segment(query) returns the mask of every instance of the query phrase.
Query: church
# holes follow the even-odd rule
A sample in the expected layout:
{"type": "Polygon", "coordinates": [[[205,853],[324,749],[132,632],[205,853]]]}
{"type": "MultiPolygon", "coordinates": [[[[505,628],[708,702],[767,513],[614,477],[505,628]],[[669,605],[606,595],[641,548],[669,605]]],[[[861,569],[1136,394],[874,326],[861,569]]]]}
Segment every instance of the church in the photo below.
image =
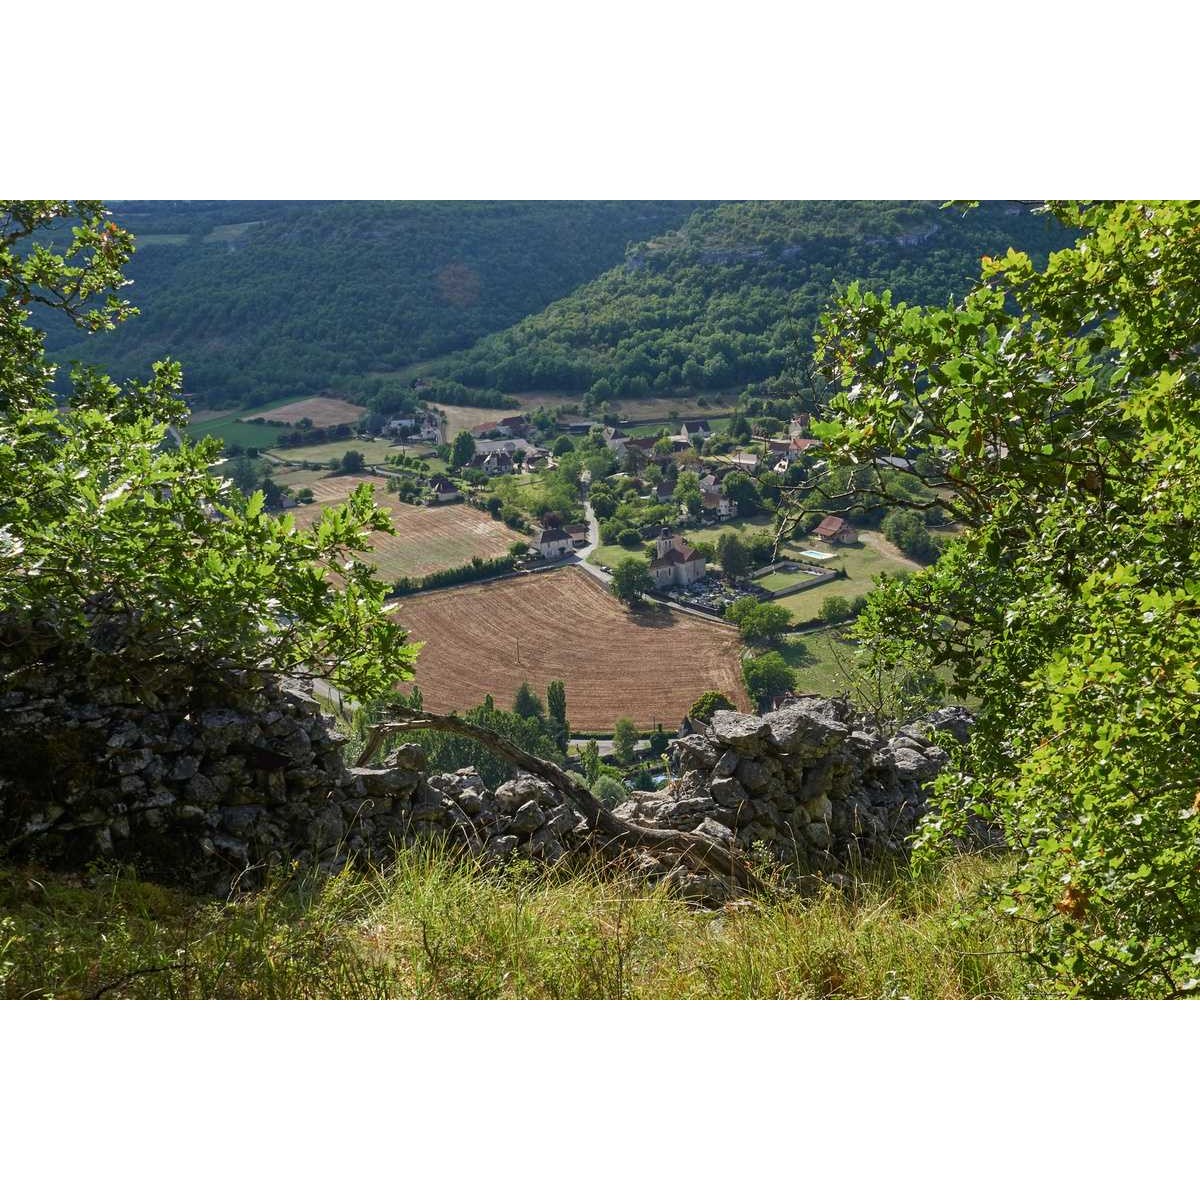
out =
{"type": "Polygon", "coordinates": [[[701,552],[686,543],[680,535],[672,533],[671,528],[663,526],[656,541],[656,556],[649,566],[649,572],[657,587],[664,588],[689,584],[706,577],[706,560],[701,552]]]}

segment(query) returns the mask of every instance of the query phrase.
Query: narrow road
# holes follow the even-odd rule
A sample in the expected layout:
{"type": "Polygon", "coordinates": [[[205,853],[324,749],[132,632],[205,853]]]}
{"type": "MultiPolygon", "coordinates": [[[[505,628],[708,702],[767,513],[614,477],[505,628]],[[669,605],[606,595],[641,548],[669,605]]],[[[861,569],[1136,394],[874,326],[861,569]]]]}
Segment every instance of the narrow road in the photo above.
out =
{"type": "Polygon", "coordinates": [[[598,567],[589,562],[591,554],[599,547],[600,539],[598,522],[589,500],[585,498],[583,503],[588,529],[588,545],[575,552],[575,557],[579,565],[608,588],[609,584],[609,577],[598,567]]]}

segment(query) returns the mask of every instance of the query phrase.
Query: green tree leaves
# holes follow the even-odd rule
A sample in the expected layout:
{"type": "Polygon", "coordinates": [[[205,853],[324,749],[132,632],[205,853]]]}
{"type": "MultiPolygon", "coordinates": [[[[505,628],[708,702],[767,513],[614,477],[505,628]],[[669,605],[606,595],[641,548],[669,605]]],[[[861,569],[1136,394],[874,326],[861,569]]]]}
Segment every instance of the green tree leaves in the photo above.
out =
{"type": "Polygon", "coordinates": [[[1017,864],[994,903],[1018,923],[1030,954],[1067,993],[1105,996],[1186,994],[1198,985],[1194,954],[1200,943],[1199,773],[1200,543],[1196,523],[1200,481],[1200,205],[1190,202],[1051,205],[1082,236],[1039,271],[1023,253],[984,261],[979,284],[958,303],[939,309],[914,309],[851,287],[827,321],[820,352],[825,366],[843,385],[824,439],[842,464],[874,462],[879,455],[918,456],[925,481],[964,530],[932,567],[876,590],[859,632],[887,647],[886,659],[909,654],[952,669],[959,688],[982,702],[973,743],[941,786],[941,803],[922,834],[927,852],[965,836],[971,814],[1001,827],[1017,864]]]}
{"type": "Polygon", "coordinates": [[[450,465],[456,469],[460,469],[470,464],[476,452],[476,445],[473,437],[468,430],[461,430],[456,436],[452,445],[450,457],[450,465]]]}
{"type": "Polygon", "coordinates": [[[611,591],[622,603],[633,604],[640,600],[643,593],[653,590],[653,581],[645,563],[636,559],[625,559],[613,569],[611,577],[611,591]]]}
{"type": "Polygon", "coordinates": [[[59,408],[50,390],[55,370],[44,358],[42,335],[28,323],[32,303],[48,304],[84,328],[102,328],[130,314],[111,299],[132,245],[95,204],[0,204],[0,525],[7,547],[20,546],[13,569],[0,572],[0,619],[12,635],[0,664],[10,679],[37,668],[43,654],[74,655],[95,679],[115,680],[149,698],[177,664],[319,674],[358,699],[385,695],[410,674],[416,650],[384,612],[386,589],[353,554],[366,548],[366,531],[391,528],[364,488],[307,531],[265,512],[259,492],[247,499],[211,470],[219,447],[212,441],[169,449],[168,426],[183,416],[179,367],[158,363],[149,382],[120,387],[92,370],[75,370],[67,408],[59,408]],[[68,216],[80,222],[66,254],[55,254],[31,242],[52,221],[68,216]]]}
{"type": "Polygon", "coordinates": [[[743,661],[743,676],[748,692],[760,707],[773,698],[783,695],[794,687],[795,674],[778,651],[772,651],[743,661]]]}
{"type": "Polygon", "coordinates": [[[633,760],[636,745],[641,736],[639,731],[631,719],[622,717],[615,722],[613,738],[613,752],[618,761],[624,765],[629,765],[633,760]]]}

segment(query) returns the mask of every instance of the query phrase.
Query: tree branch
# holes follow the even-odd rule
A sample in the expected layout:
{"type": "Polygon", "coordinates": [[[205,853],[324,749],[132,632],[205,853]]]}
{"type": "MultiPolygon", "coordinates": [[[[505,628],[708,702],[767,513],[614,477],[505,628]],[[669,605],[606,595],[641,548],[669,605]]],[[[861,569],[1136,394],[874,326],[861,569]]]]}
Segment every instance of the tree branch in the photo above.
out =
{"type": "Polygon", "coordinates": [[[593,833],[606,835],[609,843],[674,853],[698,866],[727,878],[745,891],[764,892],[767,886],[744,864],[733,848],[727,849],[702,835],[639,826],[618,817],[600,804],[586,787],[578,783],[556,765],[526,752],[499,735],[455,716],[416,711],[410,714],[398,711],[391,714],[393,719],[372,728],[356,765],[365,766],[378,750],[387,734],[429,730],[454,734],[475,740],[498,757],[542,779],[566,797],[587,822],[593,833]]]}

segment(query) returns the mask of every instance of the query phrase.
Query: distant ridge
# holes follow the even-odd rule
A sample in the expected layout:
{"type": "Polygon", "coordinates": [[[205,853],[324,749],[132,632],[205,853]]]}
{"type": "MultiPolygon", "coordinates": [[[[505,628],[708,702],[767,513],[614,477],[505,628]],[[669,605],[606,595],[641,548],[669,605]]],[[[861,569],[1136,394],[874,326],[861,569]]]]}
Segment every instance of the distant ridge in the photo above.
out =
{"type": "Polygon", "coordinates": [[[441,365],[441,372],[465,384],[511,391],[533,390],[594,391],[600,397],[653,395],[763,383],[807,357],[816,323],[837,285],[859,279],[915,302],[944,302],[977,274],[979,258],[1017,244],[1041,256],[1072,241],[1061,228],[1023,202],[989,202],[972,211],[942,208],[938,202],[741,201],[698,211],[679,227],[632,246],[623,263],[506,330],[484,337],[476,346],[441,365]]]}
{"type": "Polygon", "coordinates": [[[683,223],[700,205],[695,201],[487,202],[125,201],[111,205],[115,221],[138,236],[138,249],[128,271],[134,282],[126,294],[144,313],[107,336],[102,348],[65,325],[51,328],[49,346],[57,360],[101,361],[115,377],[144,375],[153,361],[169,355],[185,363],[185,388],[201,406],[246,405],[323,390],[365,373],[392,371],[469,345],[486,333],[508,326],[622,261],[629,243],[645,240],[683,223]]]}

